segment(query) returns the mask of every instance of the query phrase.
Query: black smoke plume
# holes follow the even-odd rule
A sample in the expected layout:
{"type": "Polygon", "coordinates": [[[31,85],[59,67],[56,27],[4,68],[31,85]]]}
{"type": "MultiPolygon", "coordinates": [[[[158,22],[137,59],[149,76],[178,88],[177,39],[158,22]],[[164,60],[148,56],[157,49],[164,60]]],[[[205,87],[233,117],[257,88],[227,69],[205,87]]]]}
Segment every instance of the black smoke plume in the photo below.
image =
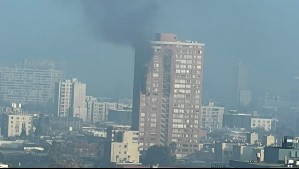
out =
{"type": "Polygon", "coordinates": [[[82,1],[87,18],[90,22],[91,28],[94,33],[94,37],[100,40],[104,40],[118,45],[132,46],[135,50],[134,79],[134,89],[137,82],[141,90],[144,94],[145,90],[145,80],[147,69],[147,64],[152,56],[152,52],[150,42],[153,36],[153,29],[154,19],[156,15],[158,9],[155,1],[129,0],[82,0],[82,1]]]}
{"type": "Polygon", "coordinates": [[[145,1],[141,0],[82,0],[88,19],[91,23],[95,38],[99,38],[118,45],[132,46],[135,50],[134,76],[133,97],[132,124],[131,130],[138,130],[139,126],[140,95],[141,93],[145,94],[146,90],[146,84],[147,66],[152,56],[151,40],[153,36],[153,23],[157,10],[157,6],[154,0],[150,0],[145,1]]]}

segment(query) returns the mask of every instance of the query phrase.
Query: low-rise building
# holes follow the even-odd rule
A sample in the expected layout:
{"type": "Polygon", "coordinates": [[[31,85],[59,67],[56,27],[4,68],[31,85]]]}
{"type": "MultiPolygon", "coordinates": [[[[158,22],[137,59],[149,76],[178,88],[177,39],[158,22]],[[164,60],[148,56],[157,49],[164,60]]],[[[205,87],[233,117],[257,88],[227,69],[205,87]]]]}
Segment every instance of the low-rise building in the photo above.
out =
{"type": "Polygon", "coordinates": [[[264,146],[271,146],[275,145],[275,136],[271,135],[267,136],[263,136],[262,143],[264,146]]]}
{"type": "Polygon", "coordinates": [[[247,143],[252,144],[257,144],[258,142],[258,133],[252,132],[254,133],[246,133],[247,135],[247,143]]]}
{"type": "Polygon", "coordinates": [[[251,114],[237,113],[227,113],[223,115],[223,127],[236,128],[243,128],[249,131],[251,128],[251,114]]]}
{"type": "Polygon", "coordinates": [[[113,109],[109,109],[108,112],[108,121],[113,122],[117,124],[124,125],[131,125],[132,114],[132,110],[125,110],[113,109]]]}
{"type": "Polygon", "coordinates": [[[227,163],[228,161],[233,159],[233,146],[239,144],[237,143],[227,143],[221,142],[217,142],[215,143],[214,160],[220,162],[225,162],[227,163]]]}
{"type": "Polygon", "coordinates": [[[3,116],[2,127],[1,131],[3,136],[8,137],[16,137],[21,135],[22,131],[24,131],[26,135],[29,135],[30,132],[32,132],[32,115],[23,113],[19,114],[10,114],[4,113],[3,116]]]}
{"type": "Polygon", "coordinates": [[[248,161],[257,161],[257,153],[260,153],[259,156],[263,155],[258,151],[264,147],[259,147],[256,145],[233,145],[233,160],[248,161]]]}
{"type": "Polygon", "coordinates": [[[122,135],[122,142],[112,142],[111,145],[111,155],[110,162],[115,163],[139,163],[139,154],[138,135],[138,131],[125,131],[122,135]]]}
{"type": "Polygon", "coordinates": [[[253,129],[260,128],[266,130],[264,131],[269,131],[275,126],[274,124],[274,120],[273,118],[259,117],[252,117],[251,120],[251,129],[253,129]]]}

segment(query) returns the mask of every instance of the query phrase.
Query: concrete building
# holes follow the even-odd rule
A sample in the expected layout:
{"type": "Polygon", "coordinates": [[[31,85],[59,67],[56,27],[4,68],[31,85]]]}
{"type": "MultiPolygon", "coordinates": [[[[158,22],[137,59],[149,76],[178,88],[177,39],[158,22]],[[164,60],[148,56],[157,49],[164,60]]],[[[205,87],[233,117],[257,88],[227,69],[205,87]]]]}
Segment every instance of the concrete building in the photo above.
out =
{"type": "Polygon", "coordinates": [[[95,123],[100,122],[105,120],[105,113],[106,109],[105,106],[105,102],[99,102],[96,97],[88,96],[86,97],[87,111],[87,121],[91,123],[95,123]]]}
{"type": "Polygon", "coordinates": [[[105,155],[103,160],[106,164],[117,163],[115,164],[124,163],[135,163],[135,164],[139,163],[139,150],[138,135],[138,131],[132,131],[130,130],[131,126],[119,125],[110,125],[106,127],[107,137],[107,141],[105,144],[105,148],[104,153],[105,155]]]}
{"type": "Polygon", "coordinates": [[[233,159],[233,147],[234,145],[238,145],[238,143],[228,143],[220,142],[216,142],[215,145],[214,156],[214,160],[220,162],[228,163],[228,161],[233,159]]]}
{"type": "Polygon", "coordinates": [[[251,129],[253,129],[260,128],[266,130],[264,131],[269,131],[275,127],[274,120],[276,120],[272,118],[260,117],[252,117],[251,120],[251,129]]]}
{"type": "Polygon", "coordinates": [[[108,112],[108,121],[110,122],[114,122],[115,124],[124,125],[131,125],[132,115],[132,110],[117,110],[109,109],[108,112]]]}
{"type": "Polygon", "coordinates": [[[275,145],[275,136],[271,135],[267,136],[263,136],[262,143],[264,146],[271,146],[275,145]]]}
{"type": "Polygon", "coordinates": [[[246,133],[247,135],[247,143],[252,144],[258,144],[258,140],[259,142],[258,137],[258,133],[252,132],[254,133],[246,133]]]}
{"type": "Polygon", "coordinates": [[[270,131],[270,130],[275,128],[276,126],[275,124],[276,120],[275,118],[265,117],[263,117],[256,115],[256,112],[253,112],[253,114],[233,113],[225,113],[223,116],[223,127],[236,128],[243,128],[247,130],[248,131],[256,129],[263,129],[266,131],[270,131]]]}
{"type": "Polygon", "coordinates": [[[32,115],[27,114],[23,113],[19,114],[10,114],[4,113],[3,116],[2,123],[2,127],[1,131],[3,136],[8,137],[13,137],[20,136],[20,135],[23,129],[24,130],[26,131],[26,135],[29,135],[30,132],[32,132],[32,126],[33,128],[32,121],[32,115]]]}
{"type": "Polygon", "coordinates": [[[54,101],[57,114],[58,117],[78,117],[85,121],[87,120],[87,105],[85,100],[86,98],[86,84],[79,82],[78,79],[74,78],[72,80],[68,80],[57,82],[56,81],[55,88],[55,99],[54,101]]]}
{"type": "Polygon", "coordinates": [[[265,155],[264,160],[266,162],[271,163],[275,163],[286,164],[289,160],[293,160],[294,162],[298,161],[299,163],[299,138],[295,138],[290,136],[284,136],[282,139],[282,145],[278,147],[265,147],[264,150],[265,155]]]}
{"type": "Polygon", "coordinates": [[[54,96],[54,86],[55,82],[59,81],[63,78],[64,74],[63,69],[56,63],[52,62],[48,62],[39,62],[35,63],[31,62],[24,62],[24,64],[20,66],[8,67],[0,67],[0,96],[2,100],[11,102],[15,102],[25,104],[45,104],[53,100],[54,96]]]}
{"type": "Polygon", "coordinates": [[[118,103],[116,102],[104,102],[105,106],[105,120],[108,121],[109,115],[109,110],[114,110],[118,109],[118,103]]]}
{"type": "MultiPolygon", "coordinates": [[[[261,153],[263,149],[263,147],[259,147],[256,145],[233,145],[233,160],[248,161],[257,161],[257,153],[259,153],[258,157],[259,156],[260,158],[262,154],[261,153]]],[[[259,160],[261,161],[261,157],[259,160]]]]}
{"type": "Polygon", "coordinates": [[[205,105],[201,106],[201,119],[200,123],[203,128],[215,128],[222,127],[223,117],[224,111],[224,107],[216,106],[214,102],[209,102],[208,105],[205,105]]]}
{"type": "Polygon", "coordinates": [[[234,113],[232,114],[225,113],[223,116],[223,127],[236,128],[243,128],[249,130],[251,129],[251,114],[234,113]]]}
{"type": "MultiPolygon", "coordinates": [[[[90,96],[87,96],[86,98],[87,110],[87,121],[92,123],[96,123],[105,121],[109,121],[109,115],[110,109],[112,112],[119,111],[124,112],[129,111],[127,110],[131,108],[130,105],[131,104],[126,104],[118,102],[114,102],[108,99],[104,100],[103,99],[90,96]]],[[[127,123],[122,125],[131,125],[129,121],[131,121],[131,114],[130,117],[127,117],[124,119],[126,122],[127,123]],[[130,118],[129,120],[126,118],[130,118]]],[[[128,113],[123,113],[126,114],[128,113]]]]}
{"type": "Polygon", "coordinates": [[[111,157],[110,162],[115,163],[139,163],[139,152],[138,135],[138,131],[125,131],[123,134],[122,138],[122,142],[112,142],[111,145],[111,157]]]}
{"type": "MultiPolygon", "coordinates": [[[[182,157],[192,153],[198,150],[198,141],[201,136],[200,123],[200,116],[202,93],[203,54],[204,48],[204,44],[191,41],[178,41],[175,34],[165,33],[157,34],[156,41],[151,42],[153,53],[146,65],[146,71],[144,80],[140,82],[136,82],[139,73],[135,65],[133,101],[132,130],[139,130],[140,136],[140,145],[143,150],[153,145],[168,145],[172,142],[177,143],[177,149],[176,153],[177,157],[182,157]]],[[[138,52],[134,58],[138,59],[138,52]]]]}
{"type": "Polygon", "coordinates": [[[71,94],[72,94],[71,101],[71,107],[70,112],[73,118],[74,117],[78,117],[82,119],[83,119],[84,123],[87,119],[87,107],[85,99],[86,99],[86,85],[87,84],[79,82],[76,78],[75,80],[73,79],[72,91],[71,94]]]}

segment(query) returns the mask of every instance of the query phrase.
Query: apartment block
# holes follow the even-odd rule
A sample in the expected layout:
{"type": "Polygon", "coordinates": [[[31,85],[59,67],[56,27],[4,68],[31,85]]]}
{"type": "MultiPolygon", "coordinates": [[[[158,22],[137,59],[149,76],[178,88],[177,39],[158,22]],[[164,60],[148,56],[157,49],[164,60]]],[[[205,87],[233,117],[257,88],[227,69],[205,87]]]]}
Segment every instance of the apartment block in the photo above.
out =
{"type": "Polygon", "coordinates": [[[111,145],[111,157],[110,162],[115,163],[139,163],[139,152],[138,135],[138,131],[124,131],[126,132],[122,133],[122,141],[120,142],[112,142],[111,145]]]}
{"type": "Polygon", "coordinates": [[[223,117],[224,111],[224,107],[216,106],[214,102],[209,102],[208,105],[205,105],[201,106],[201,126],[204,128],[215,128],[222,127],[223,117]]]}
{"type": "Polygon", "coordinates": [[[1,131],[3,136],[8,137],[13,137],[20,136],[21,133],[23,129],[26,131],[26,135],[29,135],[30,132],[32,132],[32,126],[33,128],[32,121],[32,115],[27,114],[23,113],[17,114],[11,114],[5,113],[1,115],[3,115],[2,124],[2,129],[1,131]]]}
{"type": "Polygon", "coordinates": [[[256,117],[252,117],[251,120],[251,129],[255,129],[260,128],[265,130],[266,131],[270,131],[275,125],[275,120],[272,118],[256,117]]]}
{"type": "MultiPolygon", "coordinates": [[[[153,145],[168,145],[172,142],[175,142],[177,146],[176,157],[182,157],[192,153],[198,150],[200,134],[200,116],[202,93],[203,56],[204,44],[192,41],[179,41],[175,34],[167,33],[157,34],[156,40],[151,42],[153,52],[151,58],[147,64],[147,69],[145,81],[145,91],[140,90],[134,83],[134,90],[132,122],[132,129],[139,131],[140,136],[139,140],[141,149],[146,149],[153,145]]],[[[135,73],[138,73],[136,69],[135,73]]]]}
{"type": "Polygon", "coordinates": [[[68,80],[57,82],[56,81],[55,88],[55,100],[54,100],[56,111],[58,117],[78,117],[85,121],[87,120],[87,114],[86,93],[86,85],[85,83],[81,83],[78,79],[74,78],[72,80],[68,80]]]}
{"type": "Polygon", "coordinates": [[[0,67],[0,96],[2,100],[11,102],[15,102],[25,104],[45,104],[49,102],[53,101],[54,95],[54,88],[55,82],[59,81],[63,78],[64,74],[62,68],[58,65],[52,62],[45,62],[29,63],[25,62],[23,65],[19,65],[7,67],[0,67]]]}

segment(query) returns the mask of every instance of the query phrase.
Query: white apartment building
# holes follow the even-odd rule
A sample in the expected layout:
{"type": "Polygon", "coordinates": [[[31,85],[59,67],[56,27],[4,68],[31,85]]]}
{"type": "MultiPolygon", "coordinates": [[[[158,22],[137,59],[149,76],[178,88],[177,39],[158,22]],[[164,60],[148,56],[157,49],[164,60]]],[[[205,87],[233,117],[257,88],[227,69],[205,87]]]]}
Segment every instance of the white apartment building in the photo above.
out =
{"type": "Polygon", "coordinates": [[[87,119],[87,107],[85,99],[86,99],[86,84],[80,82],[76,79],[73,84],[72,91],[71,109],[71,113],[73,117],[78,117],[84,120],[85,122],[87,119]]]}
{"type": "Polygon", "coordinates": [[[260,128],[265,130],[266,131],[270,131],[275,125],[274,126],[275,120],[271,118],[257,117],[252,117],[251,120],[251,129],[253,129],[260,128]]]}
{"type": "Polygon", "coordinates": [[[87,119],[87,107],[85,99],[86,99],[86,84],[79,82],[78,79],[74,78],[72,80],[68,80],[57,82],[55,85],[55,101],[54,99],[57,115],[59,117],[78,117],[84,120],[85,122],[87,119]]]}
{"type": "Polygon", "coordinates": [[[59,81],[63,78],[64,74],[63,70],[58,66],[51,62],[40,62],[32,64],[27,63],[23,65],[19,66],[3,67],[0,68],[0,96],[2,100],[12,102],[16,102],[24,104],[30,103],[41,104],[46,104],[54,98],[54,86],[55,82],[59,81]]]}
{"type": "Polygon", "coordinates": [[[91,123],[95,123],[100,122],[105,120],[106,109],[105,106],[105,102],[99,102],[96,97],[88,96],[86,97],[87,111],[87,121],[91,123]]]}
{"type": "Polygon", "coordinates": [[[214,102],[209,102],[208,105],[202,105],[201,110],[201,127],[206,128],[213,128],[222,127],[223,117],[224,111],[224,107],[216,106],[214,102]]]}
{"type": "Polygon", "coordinates": [[[139,163],[139,152],[138,135],[138,131],[124,131],[123,134],[122,142],[112,142],[111,145],[111,155],[110,162],[121,163],[139,163]]]}
{"type": "Polygon", "coordinates": [[[23,127],[24,127],[26,131],[26,135],[28,135],[32,130],[33,125],[32,124],[32,115],[27,114],[23,113],[17,114],[12,114],[4,113],[3,116],[2,130],[1,131],[3,136],[7,137],[11,137],[20,136],[23,127]]]}
{"type": "Polygon", "coordinates": [[[122,110],[126,108],[131,108],[130,106],[132,105],[128,104],[116,102],[105,100],[100,99],[102,98],[97,99],[96,97],[90,96],[86,96],[87,112],[87,121],[91,123],[95,123],[104,121],[108,121],[108,116],[109,110],[122,110]]]}

